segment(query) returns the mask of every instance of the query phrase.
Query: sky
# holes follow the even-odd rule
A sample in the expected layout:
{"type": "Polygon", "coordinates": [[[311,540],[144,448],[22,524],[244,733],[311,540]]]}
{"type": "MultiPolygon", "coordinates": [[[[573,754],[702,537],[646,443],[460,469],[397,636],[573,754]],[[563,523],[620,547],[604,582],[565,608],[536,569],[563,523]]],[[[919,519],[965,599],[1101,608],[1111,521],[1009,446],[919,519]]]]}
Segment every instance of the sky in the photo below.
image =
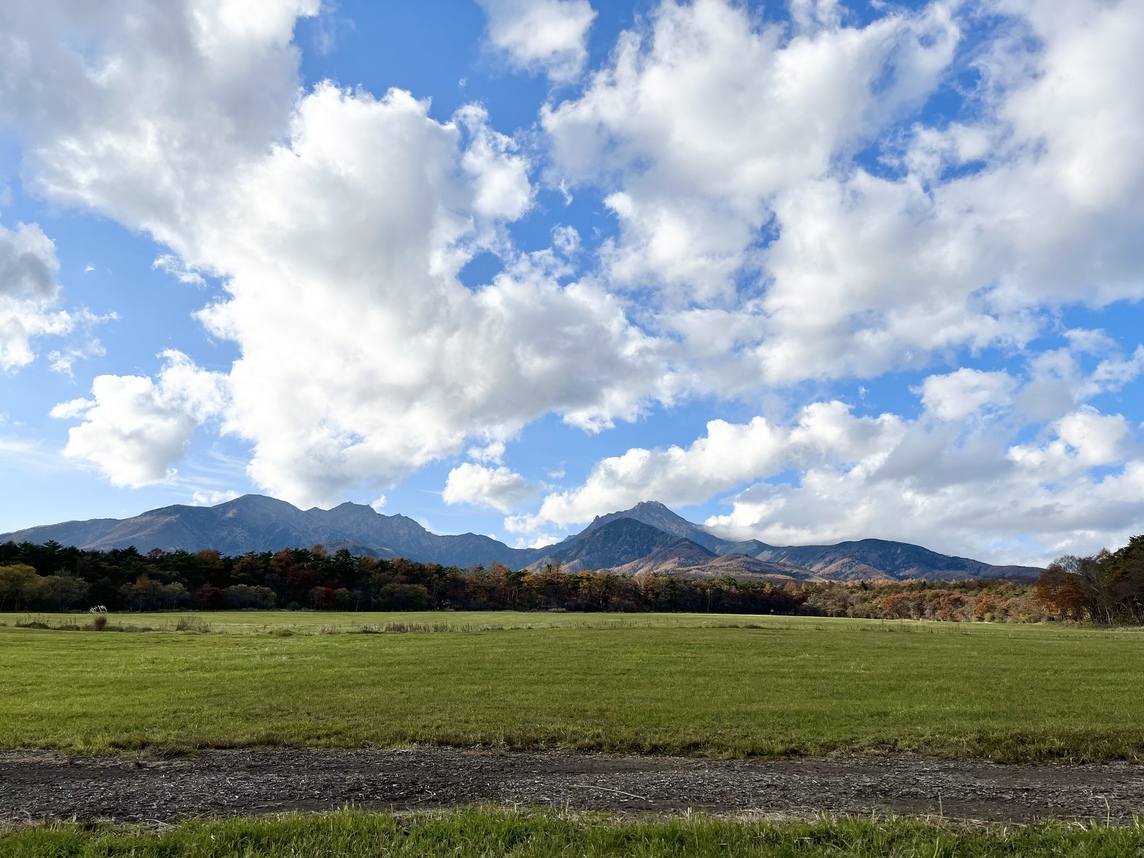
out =
{"type": "Polygon", "coordinates": [[[463,0],[382,3],[318,0],[6,0],[0,17],[0,532],[64,520],[130,516],[165,504],[213,504],[256,491],[308,508],[352,501],[412,517],[437,533],[483,532],[520,547],[554,542],[605,513],[655,499],[722,535],[784,545],[884,537],[997,563],[1034,563],[1116,547],[1144,529],[1144,7],[1138,0],[936,0],[932,2],[463,0]]]}

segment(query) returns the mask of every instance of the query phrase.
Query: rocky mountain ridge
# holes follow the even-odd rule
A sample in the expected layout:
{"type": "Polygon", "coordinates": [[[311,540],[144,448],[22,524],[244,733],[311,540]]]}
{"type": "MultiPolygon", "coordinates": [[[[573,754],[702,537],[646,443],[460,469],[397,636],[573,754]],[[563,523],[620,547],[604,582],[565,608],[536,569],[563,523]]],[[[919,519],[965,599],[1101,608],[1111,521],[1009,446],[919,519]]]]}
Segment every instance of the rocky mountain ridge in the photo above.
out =
{"type": "Polygon", "coordinates": [[[100,519],[45,525],[0,535],[0,542],[53,542],[93,550],[125,548],[198,551],[211,548],[230,555],[321,545],[331,552],[341,549],[388,559],[401,557],[420,562],[465,567],[496,562],[518,569],[557,566],[568,571],[610,568],[622,573],[656,572],[709,577],[728,575],[794,580],[1033,578],[1041,571],[1032,567],[990,565],[967,558],[943,555],[912,544],[872,539],[817,546],[772,546],[757,540],[737,542],[723,539],[656,502],[643,502],[632,508],[595,518],[582,532],[540,549],[518,549],[481,534],[435,535],[407,516],[382,514],[365,505],[346,503],[329,510],[301,510],[287,502],[259,495],[248,495],[212,507],[172,506],[151,510],[129,519],[100,519]]]}

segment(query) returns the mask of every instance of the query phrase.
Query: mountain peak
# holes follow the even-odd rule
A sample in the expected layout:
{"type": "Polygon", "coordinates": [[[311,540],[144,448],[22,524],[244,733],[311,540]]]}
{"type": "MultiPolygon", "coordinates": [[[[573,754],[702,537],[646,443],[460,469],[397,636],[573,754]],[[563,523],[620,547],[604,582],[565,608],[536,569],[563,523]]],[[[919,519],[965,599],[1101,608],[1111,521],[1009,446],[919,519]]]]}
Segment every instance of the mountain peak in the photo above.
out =
{"type": "Polygon", "coordinates": [[[637,503],[629,512],[638,512],[642,514],[651,514],[683,520],[684,519],[664,504],[658,501],[650,500],[637,503]]]}
{"type": "Polygon", "coordinates": [[[724,541],[679,515],[662,503],[654,500],[647,500],[637,503],[633,508],[596,517],[585,531],[585,533],[621,518],[634,519],[672,535],[690,540],[710,551],[717,552],[724,541]]]}
{"type": "Polygon", "coordinates": [[[127,548],[197,551],[208,547],[232,555],[317,545],[371,552],[376,556],[463,567],[496,561],[520,568],[547,561],[563,563],[565,568],[637,568],[629,565],[641,560],[640,568],[688,570],[687,574],[759,574],[848,580],[873,577],[908,578],[1035,577],[1039,570],[1016,567],[995,567],[965,558],[941,555],[916,545],[872,539],[822,546],[776,547],[752,540],[734,543],[719,538],[656,501],[642,501],[630,509],[599,516],[582,532],[544,549],[515,549],[488,537],[471,534],[436,535],[408,516],[380,514],[367,505],[346,502],[330,510],[301,510],[285,501],[250,493],[212,507],[172,506],[148,511],[132,518],[63,522],[0,535],[0,542],[55,542],[87,549],[127,548]]]}
{"type": "Polygon", "coordinates": [[[208,508],[213,509],[223,508],[228,509],[238,508],[245,509],[276,509],[295,508],[287,502],[270,496],[248,493],[208,508]]]}

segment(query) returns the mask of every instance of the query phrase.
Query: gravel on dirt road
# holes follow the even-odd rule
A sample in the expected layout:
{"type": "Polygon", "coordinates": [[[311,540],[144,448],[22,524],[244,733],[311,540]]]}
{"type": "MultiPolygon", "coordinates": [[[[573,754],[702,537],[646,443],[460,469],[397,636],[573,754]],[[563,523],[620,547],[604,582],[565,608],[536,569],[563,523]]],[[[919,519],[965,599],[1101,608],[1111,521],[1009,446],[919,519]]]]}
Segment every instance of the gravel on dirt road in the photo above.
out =
{"type": "Polygon", "coordinates": [[[439,808],[475,802],[634,813],[672,813],[688,809],[718,813],[756,813],[791,815],[888,813],[1018,823],[1041,819],[1094,820],[1124,824],[1144,814],[1144,766],[1126,763],[1048,766],[1006,765],[897,756],[767,760],[726,760],[549,752],[509,752],[419,747],[405,750],[308,750],[263,748],[203,751],[173,759],[145,753],[78,758],[46,751],[0,751],[0,819],[22,821],[46,819],[168,822],[191,817],[327,810],[349,806],[389,810],[439,808]]]}

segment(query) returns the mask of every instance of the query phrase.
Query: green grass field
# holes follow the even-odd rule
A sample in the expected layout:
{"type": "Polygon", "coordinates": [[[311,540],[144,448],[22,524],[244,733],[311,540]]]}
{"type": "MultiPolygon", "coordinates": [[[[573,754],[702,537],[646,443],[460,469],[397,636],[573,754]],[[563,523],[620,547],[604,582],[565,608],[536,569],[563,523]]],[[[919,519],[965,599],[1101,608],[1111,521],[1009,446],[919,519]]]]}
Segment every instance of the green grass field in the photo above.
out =
{"type": "Polygon", "coordinates": [[[1103,856],[1110,858],[1139,855],[1144,848],[1144,828],[1137,826],[1087,828],[1060,824],[1015,828],[946,826],[910,819],[823,819],[813,822],[772,822],[693,816],[654,820],[618,820],[594,815],[565,816],[541,812],[517,812],[503,809],[467,808],[444,813],[398,816],[347,811],[328,814],[287,816],[282,818],[193,821],[160,830],[129,826],[24,826],[0,833],[0,854],[14,858],[96,858],[164,858],[177,855],[189,858],[284,858],[298,856],[395,856],[518,856],[586,856],[815,856],[904,856],[988,858],[995,856],[1103,856]]]}
{"type": "MultiPolygon", "coordinates": [[[[643,614],[487,611],[407,612],[231,611],[205,613],[137,613],[108,615],[110,627],[134,630],[175,631],[181,625],[190,625],[205,631],[230,634],[264,634],[288,632],[298,634],[346,633],[383,630],[388,626],[403,626],[422,631],[489,631],[570,628],[595,629],[664,628],[703,628],[754,625],[800,628],[840,622],[817,618],[746,615],[673,613],[643,614]]],[[[0,626],[39,622],[53,628],[90,626],[92,616],[84,614],[25,613],[0,615],[0,626]]],[[[894,621],[897,628],[933,625],[907,621],[894,621]]],[[[869,621],[845,620],[841,622],[871,625],[869,621]]],[[[873,621],[873,625],[887,625],[881,621],[873,621]]]]}
{"type": "MultiPolygon", "coordinates": [[[[0,627],[0,747],[98,751],[121,748],[288,744],[318,746],[427,743],[762,756],[890,749],[1015,761],[1137,759],[1144,749],[1144,633],[1058,626],[965,625],[703,615],[443,614],[241,614],[204,615],[189,625],[214,632],[103,633],[0,627]],[[361,635],[360,628],[382,629],[395,623],[441,632],[361,635]]],[[[175,629],[179,616],[113,616],[110,622],[175,629]]],[[[90,621],[90,617],[38,617],[47,624],[90,621]]]]}

